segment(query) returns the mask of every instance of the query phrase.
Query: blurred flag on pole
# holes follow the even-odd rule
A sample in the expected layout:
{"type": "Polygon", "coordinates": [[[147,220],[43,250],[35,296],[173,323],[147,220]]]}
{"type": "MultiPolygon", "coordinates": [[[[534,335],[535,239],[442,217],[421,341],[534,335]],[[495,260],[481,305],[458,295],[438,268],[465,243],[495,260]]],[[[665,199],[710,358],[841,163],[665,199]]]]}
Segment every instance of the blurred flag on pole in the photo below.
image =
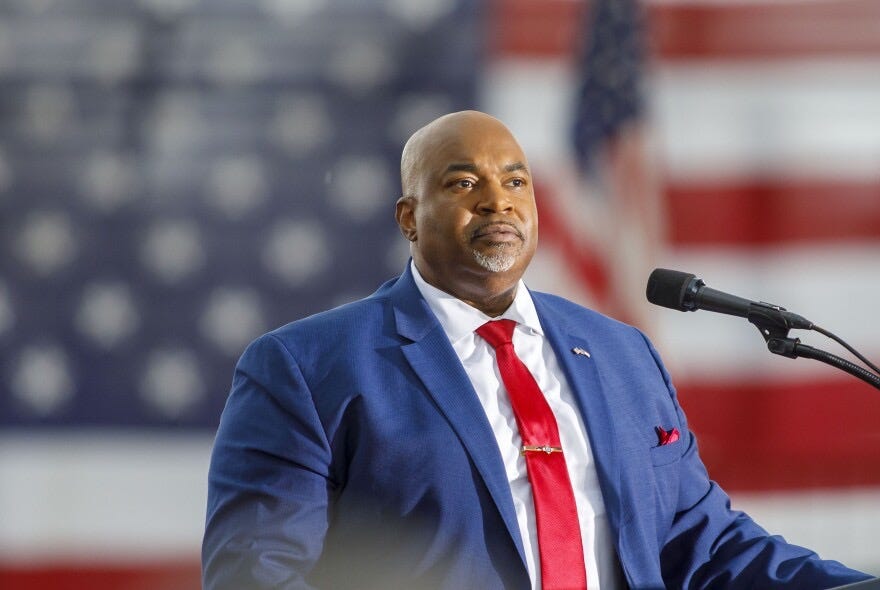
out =
{"type": "MultiPolygon", "coordinates": [[[[685,314],[649,306],[643,297],[648,274],[655,265],[699,274],[712,287],[785,306],[842,336],[875,361],[880,357],[880,333],[876,330],[880,288],[880,4],[869,0],[714,1],[498,0],[494,4],[495,32],[486,103],[521,136],[540,187],[541,243],[538,268],[530,269],[532,287],[562,292],[648,330],[670,368],[711,475],[734,494],[734,502],[772,530],[856,566],[878,572],[880,566],[869,540],[880,524],[880,396],[866,384],[814,361],[771,356],[758,331],[745,321],[704,312],[685,314]]],[[[844,355],[830,340],[795,332],[811,345],[844,355]]]]}
{"type": "Polygon", "coordinates": [[[692,271],[719,289],[784,305],[844,337],[872,359],[880,358],[880,7],[876,0],[387,0],[357,3],[346,0],[131,0],[85,0],[76,3],[0,2],[0,516],[0,588],[180,588],[196,586],[208,452],[237,356],[250,338],[277,325],[365,294],[402,269],[408,252],[392,221],[399,151],[409,133],[442,112],[479,107],[505,120],[521,141],[537,182],[542,244],[526,279],[531,287],[563,294],[646,328],[669,366],[710,471],[769,530],[880,575],[872,540],[880,526],[880,395],[854,379],[811,362],[770,356],[756,330],[743,320],[651,308],[644,300],[645,280],[655,265],[692,271]]]}

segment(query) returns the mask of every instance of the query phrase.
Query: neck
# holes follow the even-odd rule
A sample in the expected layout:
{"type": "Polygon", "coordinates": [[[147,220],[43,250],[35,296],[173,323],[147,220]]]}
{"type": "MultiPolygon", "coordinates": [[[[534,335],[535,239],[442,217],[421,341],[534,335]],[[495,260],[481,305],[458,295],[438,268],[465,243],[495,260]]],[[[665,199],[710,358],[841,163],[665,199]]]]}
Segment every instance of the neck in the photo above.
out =
{"type": "Polygon", "coordinates": [[[419,268],[419,273],[426,282],[434,287],[451,295],[491,317],[497,317],[504,313],[512,304],[516,295],[519,277],[514,278],[505,273],[482,273],[477,276],[463,277],[451,285],[439,280],[432,273],[423,271],[419,268]]]}
{"type": "Polygon", "coordinates": [[[515,287],[512,293],[507,294],[503,294],[493,299],[484,299],[479,301],[471,300],[460,297],[458,298],[471,306],[481,311],[490,317],[497,317],[504,313],[509,308],[513,301],[515,296],[515,287]]]}

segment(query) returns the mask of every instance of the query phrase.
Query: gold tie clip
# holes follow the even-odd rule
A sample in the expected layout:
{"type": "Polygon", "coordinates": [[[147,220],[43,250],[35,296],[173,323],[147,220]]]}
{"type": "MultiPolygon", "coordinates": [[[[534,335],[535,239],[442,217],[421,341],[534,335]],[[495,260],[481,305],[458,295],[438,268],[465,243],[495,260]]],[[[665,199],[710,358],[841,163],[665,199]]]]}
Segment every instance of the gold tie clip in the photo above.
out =
{"type": "Polygon", "coordinates": [[[521,449],[521,455],[524,455],[528,452],[543,452],[549,454],[556,452],[562,452],[562,447],[555,447],[547,445],[523,445],[521,449]]]}

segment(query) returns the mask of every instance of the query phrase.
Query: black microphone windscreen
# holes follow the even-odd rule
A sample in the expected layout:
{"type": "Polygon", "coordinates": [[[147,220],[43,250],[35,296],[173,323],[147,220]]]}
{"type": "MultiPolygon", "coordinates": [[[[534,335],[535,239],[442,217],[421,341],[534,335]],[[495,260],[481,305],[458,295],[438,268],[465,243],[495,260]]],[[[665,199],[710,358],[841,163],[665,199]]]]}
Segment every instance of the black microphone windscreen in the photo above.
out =
{"type": "Polygon", "coordinates": [[[648,280],[646,291],[647,298],[650,303],[661,306],[682,311],[688,309],[683,306],[684,297],[690,281],[694,279],[695,275],[679,271],[657,268],[651,274],[648,280]]]}

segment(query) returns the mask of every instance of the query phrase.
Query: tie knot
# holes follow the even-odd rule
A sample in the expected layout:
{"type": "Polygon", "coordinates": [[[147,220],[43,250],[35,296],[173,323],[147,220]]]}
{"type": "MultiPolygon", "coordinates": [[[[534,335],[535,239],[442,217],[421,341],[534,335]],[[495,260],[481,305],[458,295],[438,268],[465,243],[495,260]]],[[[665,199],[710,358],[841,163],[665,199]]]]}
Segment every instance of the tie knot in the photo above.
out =
{"type": "Polygon", "coordinates": [[[512,343],[512,336],[516,325],[515,321],[507,319],[488,321],[476,330],[476,333],[484,339],[493,349],[497,349],[500,345],[512,343]]]}

